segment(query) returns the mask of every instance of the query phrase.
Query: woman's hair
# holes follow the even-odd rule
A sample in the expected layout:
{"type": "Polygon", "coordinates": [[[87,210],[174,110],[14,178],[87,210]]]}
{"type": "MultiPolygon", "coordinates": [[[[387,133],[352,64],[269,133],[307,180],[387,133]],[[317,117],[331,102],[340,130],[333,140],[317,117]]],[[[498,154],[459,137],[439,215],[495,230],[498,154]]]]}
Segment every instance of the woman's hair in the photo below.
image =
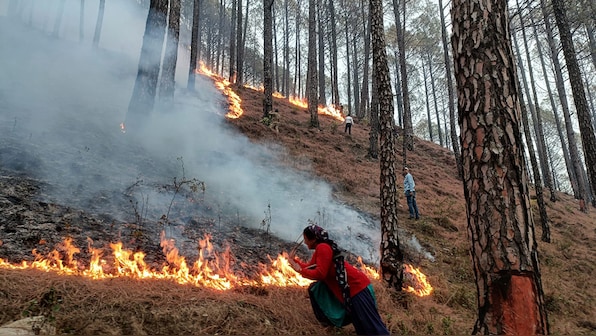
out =
{"type": "Polygon", "coordinates": [[[315,224],[311,224],[303,230],[303,234],[309,239],[315,239],[319,243],[323,243],[327,244],[332,248],[334,256],[341,253],[337,245],[333,240],[329,239],[327,231],[321,227],[315,224]]]}

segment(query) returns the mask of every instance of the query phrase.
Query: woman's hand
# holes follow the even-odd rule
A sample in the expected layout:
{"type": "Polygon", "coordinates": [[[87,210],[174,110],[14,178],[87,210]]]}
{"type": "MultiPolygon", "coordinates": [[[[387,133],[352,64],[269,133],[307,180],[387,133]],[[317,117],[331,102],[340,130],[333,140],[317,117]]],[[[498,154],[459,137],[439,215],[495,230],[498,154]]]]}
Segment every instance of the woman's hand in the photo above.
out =
{"type": "Polygon", "coordinates": [[[293,257],[291,258],[289,258],[289,263],[292,268],[293,269],[297,272],[300,273],[302,268],[301,267],[294,259],[293,257]]]}

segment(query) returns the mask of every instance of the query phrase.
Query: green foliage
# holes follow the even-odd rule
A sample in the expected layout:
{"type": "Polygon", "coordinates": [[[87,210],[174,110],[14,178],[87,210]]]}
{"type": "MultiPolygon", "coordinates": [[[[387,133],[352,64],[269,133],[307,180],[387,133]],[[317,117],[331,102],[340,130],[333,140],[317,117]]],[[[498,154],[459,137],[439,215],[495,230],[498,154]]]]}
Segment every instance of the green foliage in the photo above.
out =
{"type": "Polygon", "coordinates": [[[28,307],[21,313],[25,317],[43,316],[43,318],[33,322],[32,327],[35,334],[39,334],[44,327],[46,323],[54,323],[56,320],[56,313],[59,311],[62,304],[62,295],[52,286],[47,292],[43,293],[39,300],[35,299],[30,301],[28,307]]]}

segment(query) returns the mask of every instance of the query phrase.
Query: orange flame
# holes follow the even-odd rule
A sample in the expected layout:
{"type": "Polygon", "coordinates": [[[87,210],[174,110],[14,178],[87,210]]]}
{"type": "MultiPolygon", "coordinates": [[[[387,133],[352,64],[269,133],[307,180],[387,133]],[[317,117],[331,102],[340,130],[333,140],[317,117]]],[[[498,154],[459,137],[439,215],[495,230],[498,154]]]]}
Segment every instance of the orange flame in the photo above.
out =
{"type": "Polygon", "coordinates": [[[241,99],[230,87],[231,83],[227,80],[216,74],[210,70],[201,62],[200,67],[197,71],[199,73],[207,76],[213,79],[216,87],[225,95],[227,96],[230,106],[229,111],[226,115],[226,117],[232,119],[236,119],[240,117],[243,113],[241,106],[241,99]]]}
{"type": "MultiPolygon", "coordinates": [[[[144,252],[135,252],[123,248],[122,242],[111,243],[112,256],[111,263],[104,259],[101,250],[92,247],[93,242],[89,237],[87,249],[91,257],[87,267],[74,258],[82,251],[72,244],[72,238],[67,238],[45,257],[33,249],[35,260],[31,262],[23,261],[19,264],[12,264],[0,258],[0,267],[8,269],[36,269],[66,275],[78,275],[97,280],[118,277],[127,277],[137,279],[162,279],[171,280],[177,283],[222,290],[227,290],[240,286],[306,287],[313,281],[303,277],[291,268],[287,252],[279,254],[275,260],[269,257],[270,265],[260,264],[259,280],[235,275],[230,268],[230,261],[233,257],[228,246],[222,254],[214,251],[209,234],[199,241],[199,251],[197,259],[192,265],[188,264],[185,257],[180,255],[173,239],[168,239],[162,231],[160,245],[167,261],[159,270],[151,268],[144,260],[145,256],[144,252]]],[[[405,264],[406,282],[412,284],[404,286],[405,290],[419,296],[428,296],[434,290],[427,281],[425,275],[411,265],[405,264]]],[[[359,257],[356,266],[370,278],[380,279],[378,272],[373,268],[364,264],[359,257]]]]}

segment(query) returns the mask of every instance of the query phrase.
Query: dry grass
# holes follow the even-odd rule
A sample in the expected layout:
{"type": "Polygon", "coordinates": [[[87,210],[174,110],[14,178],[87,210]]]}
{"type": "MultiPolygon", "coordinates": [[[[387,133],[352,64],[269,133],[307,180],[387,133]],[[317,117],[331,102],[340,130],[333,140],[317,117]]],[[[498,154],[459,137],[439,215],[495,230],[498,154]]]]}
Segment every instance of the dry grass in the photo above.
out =
{"type": "MultiPolygon", "coordinates": [[[[355,334],[352,326],[341,329],[323,328],[314,320],[305,288],[247,288],[224,292],[180,285],[166,281],[140,281],[121,279],[95,281],[78,277],[67,277],[36,271],[19,271],[0,269],[0,324],[21,318],[26,312],[51,314],[59,331],[68,334],[98,334],[105,335],[128,334],[176,335],[193,334],[355,334]],[[48,304],[48,293],[55,293],[54,304],[48,304]],[[50,313],[52,305],[59,309],[50,313]]],[[[420,242],[435,258],[435,262],[413,255],[406,256],[427,275],[435,290],[431,296],[422,298],[408,294],[398,295],[374,281],[380,312],[392,334],[441,335],[469,334],[475,321],[476,297],[473,271],[469,255],[463,191],[458,179],[452,154],[438,145],[417,139],[414,152],[408,152],[408,164],[416,180],[421,221],[408,221],[405,200],[399,200],[400,227],[417,237],[420,242]]],[[[357,121],[350,136],[344,134],[339,122],[327,117],[320,117],[321,130],[308,129],[308,113],[281,100],[275,100],[275,106],[280,112],[279,134],[261,124],[261,96],[252,90],[238,89],[246,114],[230,123],[254,141],[267,145],[278,153],[286,165],[318,175],[333,185],[335,196],[350,205],[376,216],[379,212],[379,162],[367,158],[369,126],[357,121]]],[[[551,222],[552,244],[539,243],[542,278],[552,333],[560,335],[592,334],[596,332],[595,294],[596,282],[593,275],[596,268],[595,258],[596,226],[593,207],[588,214],[579,213],[577,203],[569,195],[558,194],[560,201],[547,204],[551,222]]],[[[397,141],[398,160],[401,164],[401,141],[397,141]]],[[[540,238],[540,228],[536,228],[536,236],[540,238]]]]}

